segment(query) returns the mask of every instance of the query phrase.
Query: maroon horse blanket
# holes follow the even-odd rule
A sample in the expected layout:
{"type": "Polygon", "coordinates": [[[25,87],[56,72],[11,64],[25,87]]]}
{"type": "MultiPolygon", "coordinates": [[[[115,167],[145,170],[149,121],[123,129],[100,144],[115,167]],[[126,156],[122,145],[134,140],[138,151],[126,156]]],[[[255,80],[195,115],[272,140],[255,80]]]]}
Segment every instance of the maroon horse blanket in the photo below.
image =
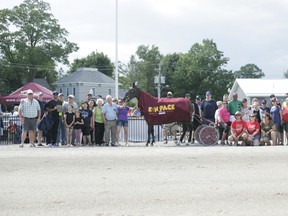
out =
{"type": "Polygon", "coordinates": [[[140,108],[141,112],[145,119],[149,124],[159,125],[160,124],[165,124],[173,122],[185,122],[190,121],[191,117],[190,106],[190,100],[183,98],[161,98],[159,99],[150,95],[145,92],[141,91],[138,100],[138,107],[140,108]]]}

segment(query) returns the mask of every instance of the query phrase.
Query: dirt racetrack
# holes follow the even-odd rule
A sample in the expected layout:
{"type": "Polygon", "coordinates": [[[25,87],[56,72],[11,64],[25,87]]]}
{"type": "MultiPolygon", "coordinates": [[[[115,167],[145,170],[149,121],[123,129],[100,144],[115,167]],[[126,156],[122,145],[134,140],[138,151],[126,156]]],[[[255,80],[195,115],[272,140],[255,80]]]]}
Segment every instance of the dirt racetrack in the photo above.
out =
{"type": "Polygon", "coordinates": [[[166,145],[159,144],[154,147],[146,147],[142,144],[133,144],[129,147],[92,147],[70,148],[30,148],[26,146],[22,149],[15,145],[5,146],[0,146],[0,215],[36,215],[62,215],[83,215],[108,216],[121,215],[126,216],[159,215],[168,216],[183,215],[208,216],[212,215],[275,216],[288,216],[288,146],[266,147],[220,147],[182,146],[177,148],[174,144],[166,145]]]}

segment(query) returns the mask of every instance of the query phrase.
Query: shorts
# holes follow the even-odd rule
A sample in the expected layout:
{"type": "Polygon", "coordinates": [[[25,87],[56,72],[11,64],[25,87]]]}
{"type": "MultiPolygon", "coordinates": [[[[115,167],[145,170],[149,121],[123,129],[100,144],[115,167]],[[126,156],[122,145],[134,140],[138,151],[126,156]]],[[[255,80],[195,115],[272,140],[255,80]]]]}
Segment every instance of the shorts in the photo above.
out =
{"type": "Polygon", "coordinates": [[[120,127],[122,126],[125,127],[128,127],[128,121],[121,120],[117,120],[117,126],[121,126],[120,127]]]}
{"type": "Polygon", "coordinates": [[[82,130],[83,136],[87,136],[90,135],[90,126],[83,126],[82,130]]]}
{"type": "Polygon", "coordinates": [[[252,135],[248,135],[248,136],[251,140],[260,140],[260,137],[262,136],[258,135],[254,136],[254,137],[255,138],[251,139],[252,137],[252,135]]]}
{"type": "Polygon", "coordinates": [[[35,131],[36,128],[37,118],[24,118],[24,122],[23,127],[24,131],[35,131]]]}
{"type": "Polygon", "coordinates": [[[165,131],[169,131],[174,132],[172,131],[177,131],[179,128],[176,122],[171,122],[173,123],[166,124],[164,125],[164,129],[165,131]]]}

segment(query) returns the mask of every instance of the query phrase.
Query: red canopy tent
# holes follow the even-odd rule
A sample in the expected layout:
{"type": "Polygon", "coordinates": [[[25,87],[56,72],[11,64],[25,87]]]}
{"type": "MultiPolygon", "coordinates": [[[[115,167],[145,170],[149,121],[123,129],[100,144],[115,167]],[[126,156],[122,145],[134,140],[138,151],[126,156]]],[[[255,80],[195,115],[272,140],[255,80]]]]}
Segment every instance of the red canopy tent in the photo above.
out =
{"type": "Polygon", "coordinates": [[[53,98],[52,91],[38,84],[31,82],[29,83],[28,83],[24,86],[11,93],[9,96],[5,96],[0,98],[0,103],[3,104],[19,104],[21,99],[27,98],[27,90],[31,89],[34,93],[34,98],[37,98],[41,91],[43,94],[43,99],[46,101],[50,100],[53,98]]]}

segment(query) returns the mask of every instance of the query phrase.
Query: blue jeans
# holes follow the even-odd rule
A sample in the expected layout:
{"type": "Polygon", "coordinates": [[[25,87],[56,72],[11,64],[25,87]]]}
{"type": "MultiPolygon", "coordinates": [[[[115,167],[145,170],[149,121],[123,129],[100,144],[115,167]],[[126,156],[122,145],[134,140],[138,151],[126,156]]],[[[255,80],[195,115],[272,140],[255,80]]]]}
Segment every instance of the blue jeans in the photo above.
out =
{"type": "Polygon", "coordinates": [[[57,136],[57,143],[61,142],[62,144],[66,143],[66,129],[65,125],[62,120],[62,117],[59,117],[59,122],[57,136]]]}

